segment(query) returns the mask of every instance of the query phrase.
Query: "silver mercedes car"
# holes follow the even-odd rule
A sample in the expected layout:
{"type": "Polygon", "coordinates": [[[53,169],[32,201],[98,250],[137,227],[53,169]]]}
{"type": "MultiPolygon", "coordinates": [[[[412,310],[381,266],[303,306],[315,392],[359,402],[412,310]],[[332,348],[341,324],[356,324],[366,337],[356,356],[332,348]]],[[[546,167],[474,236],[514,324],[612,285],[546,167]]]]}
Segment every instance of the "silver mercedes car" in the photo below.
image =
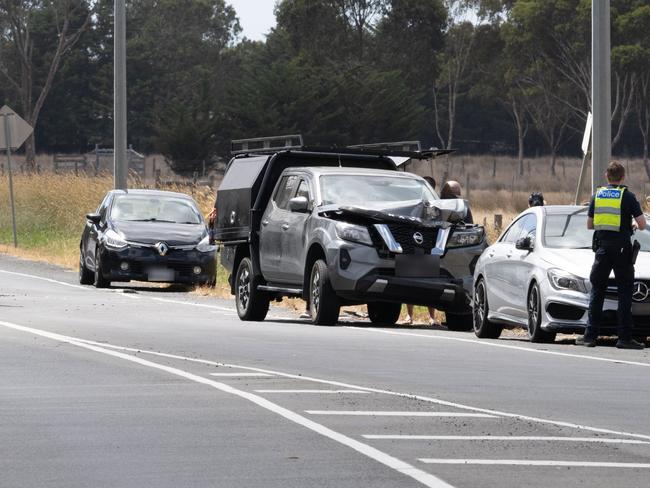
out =
{"type": "MultiPolygon", "coordinates": [[[[592,246],[593,231],[587,229],[587,206],[547,206],[531,208],[521,213],[505,230],[496,242],[483,252],[476,265],[474,276],[473,307],[473,322],[475,334],[481,338],[498,338],[504,327],[517,326],[525,328],[531,342],[553,342],[557,333],[583,333],[586,326],[590,287],[589,277],[594,257],[592,246]]],[[[634,238],[640,242],[641,248],[637,259],[632,312],[634,321],[634,336],[644,341],[650,333],[650,231],[636,231],[634,238]]],[[[601,334],[616,333],[617,323],[617,289],[612,273],[605,300],[601,334]]]]}

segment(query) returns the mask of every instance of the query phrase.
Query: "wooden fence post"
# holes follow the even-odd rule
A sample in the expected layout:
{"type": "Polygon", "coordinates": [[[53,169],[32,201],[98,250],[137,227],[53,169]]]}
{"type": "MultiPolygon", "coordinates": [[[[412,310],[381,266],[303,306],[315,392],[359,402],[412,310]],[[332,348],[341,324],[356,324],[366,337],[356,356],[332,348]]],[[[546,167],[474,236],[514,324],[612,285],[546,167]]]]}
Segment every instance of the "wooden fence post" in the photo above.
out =
{"type": "Polygon", "coordinates": [[[496,233],[500,233],[502,229],[503,218],[502,214],[495,214],[494,217],[494,226],[496,233]]]}

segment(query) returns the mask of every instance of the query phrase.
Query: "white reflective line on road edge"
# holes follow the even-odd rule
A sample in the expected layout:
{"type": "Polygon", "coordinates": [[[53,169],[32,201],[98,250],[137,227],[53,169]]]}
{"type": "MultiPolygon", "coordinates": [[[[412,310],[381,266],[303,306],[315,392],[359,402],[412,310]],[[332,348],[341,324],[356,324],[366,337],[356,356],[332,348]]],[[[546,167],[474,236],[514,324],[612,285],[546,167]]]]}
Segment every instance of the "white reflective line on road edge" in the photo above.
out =
{"type": "Polygon", "coordinates": [[[296,389],[292,390],[270,389],[264,390],[255,390],[255,392],[262,393],[277,393],[282,394],[286,393],[289,394],[291,393],[304,394],[367,394],[371,393],[367,391],[355,390],[340,390],[318,389],[296,389]]]}
{"type": "Polygon", "coordinates": [[[311,410],[305,410],[306,413],[313,415],[327,415],[350,416],[384,416],[407,417],[449,417],[472,418],[497,418],[496,416],[492,415],[474,413],[460,412],[447,412],[425,411],[345,411],[311,410]]]}
{"type": "Polygon", "coordinates": [[[219,367],[220,366],[267,373],[287,378],[346,388],[362,390],[367,392],[418,400],[448,407],[484,413],[492,415],[557,426],[580,430],[584,430],[597,433],[631,437],[650,441],[650,435],[602,428],[562,421],[531,416],[509,412],[476,407],[421,395],[385,390],[337,381],[323,379],[261,368],[224,363],[208,360],[146,350],[108,344],[82,339],[76,339],[82,342],[107,348],[144,354],[219,367]]]}
{"type": "Polygon", "coordinates": [[[501,441],[550,442],[573,442],[596,443],[619,444],[646,445],[650,444],[650,441],[645,441],[633,439],[629,439],[598,437],[570,437],[548,436],[456,436],[434,435],[362,435],[363,438],[377,440],[428,440],[451,441],[501,441]]]}
{"type": "Polygon", "coordinates": [[[416,337],[437,340],[444,340],[468,343],[480,345],[543,354],[597,361],[646,367],[650,367],[650,363],[609,358],[579,354],[574,354],[538,349],[530,347],[517,346],[477,339],[468,339],[457,337],[437,335],[391,331],[379,329],[349,326],[345,328],[368,332],[383,333],[383,334],[416,337]]]}
{"type": "MultiPolygon", "coordinates": [[[[87,291],[94,290],[104,292],[116,292],[116,290],[108,289],[99,289],[89,286],[77,285],[64,282],[36,275],[0,270],[0,273],[2,273],[40,280],[52,283],[87,291]]],[[[221,311],[224,312],[237,312],[232,308],[224,307],[220,306],[181,301],[143,295],[139,295],[139,298],[146,298],[157,301],[168,303],[193,306],[221,311]]],[[[134,298],[136,297],[128,294],[122,294],[127,297],[134,298]]]]}
{"type": "Polygon", "coordinates": [[[497,465],[520,466],[544,466],[567,467],[593,467],[616,468],[641,468],[646,469],[650,468],[650,464],[646,463],[627,463],[605,462],[557,461],[549,460],[521,460],[477,459],[446,459],[424,458],[418,460],[424,463],[431,464],[477,465],[497,465]]]}
{"type": "Polygon", "coordinates": [[[354,450],[392,469],[413,479],[430,488],[453,488],[453,486],[432,475],[375,448],[328,428],[294,412],[252,393],[236,389],[224,383],[217,382],[179,369],[152,362],[138,357],[93,345],[75,338],[7,322],[0,321],[0,325],[11,329],[36,335],[134,363],[184,378],[197,383],[206,385],[249,401],[284,418],[354,450]]]}
{"type": "Polygon", "coordinates": [[[39,276],[22,273],[3,270],[0,270],[0,273],[30,278],[37,279],[48,282],[74,288],[85,290],[90,290],[95,289],[88,286],[77,285],[64,282],[52,279],[39,276]]]}
{"type": "Polygon", "coordinates": [[[210,376],[221,377],[272,377],[272,375],[271,374],[263,373],[210,373],[210,376]]]}

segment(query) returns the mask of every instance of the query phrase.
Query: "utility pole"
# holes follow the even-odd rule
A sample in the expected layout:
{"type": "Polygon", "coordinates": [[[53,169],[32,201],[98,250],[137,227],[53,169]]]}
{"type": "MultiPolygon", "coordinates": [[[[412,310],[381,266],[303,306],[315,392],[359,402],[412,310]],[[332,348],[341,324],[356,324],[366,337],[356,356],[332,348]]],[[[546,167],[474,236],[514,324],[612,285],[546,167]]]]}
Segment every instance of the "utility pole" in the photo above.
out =
{"type": "Polygon", "coordinates": [[[125,0],[115,0],[114,5],[114,189],[127,189],[128,164],[127,159],[127,111],[126,88],[126,15],[125,0]]]}
{"type": "Polygon", "coordinates": [[[610,14],[610,0],[592,0],[592,95],[593,117],[592,158],[592,193],[603,183],[605,170],[611,158],[611,65],[610,14]]]}

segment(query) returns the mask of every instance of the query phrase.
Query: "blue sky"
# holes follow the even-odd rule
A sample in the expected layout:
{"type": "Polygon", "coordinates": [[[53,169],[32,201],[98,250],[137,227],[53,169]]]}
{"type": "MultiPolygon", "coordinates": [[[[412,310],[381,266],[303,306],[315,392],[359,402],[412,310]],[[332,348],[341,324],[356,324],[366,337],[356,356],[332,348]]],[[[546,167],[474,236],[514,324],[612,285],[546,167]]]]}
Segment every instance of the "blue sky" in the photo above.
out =
{"type": "Polygon", "coordinates": [[[265,40],[264,36],[275,24],[275,19],[273,12],[275,0],[227,0],[227,3],[231,4],[236,11],[239,18],[242,29],[242,36],[252,40],[265,40]]]}

